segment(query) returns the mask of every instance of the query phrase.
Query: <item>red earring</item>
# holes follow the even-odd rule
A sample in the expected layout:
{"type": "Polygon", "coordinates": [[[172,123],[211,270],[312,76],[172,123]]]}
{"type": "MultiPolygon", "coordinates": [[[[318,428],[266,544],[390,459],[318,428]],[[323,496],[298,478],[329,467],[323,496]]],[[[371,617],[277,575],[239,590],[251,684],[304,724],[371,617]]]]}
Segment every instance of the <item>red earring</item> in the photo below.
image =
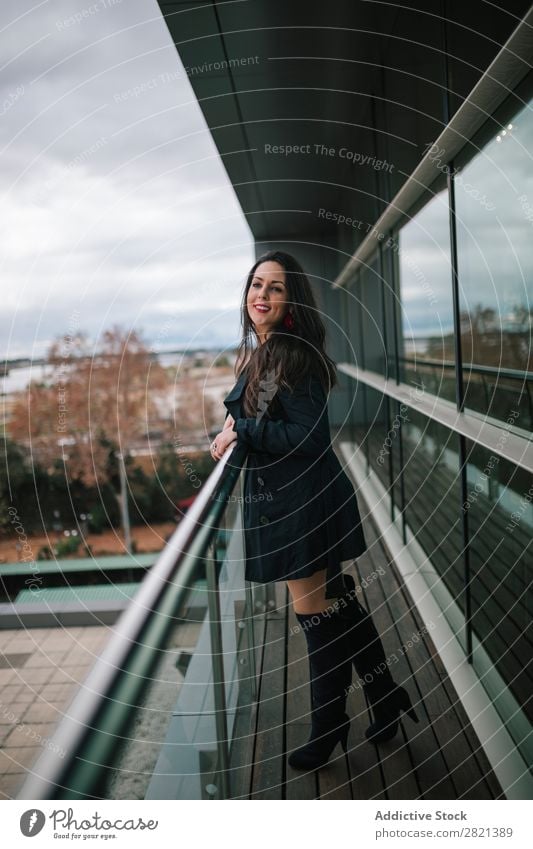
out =
{"type": "Polygon", "coordinates": [[[295,327],[295,322],[291,312],[289,310],[285,316],[283,320],[283,324],[287,329],[291,330],[295,327]]]}

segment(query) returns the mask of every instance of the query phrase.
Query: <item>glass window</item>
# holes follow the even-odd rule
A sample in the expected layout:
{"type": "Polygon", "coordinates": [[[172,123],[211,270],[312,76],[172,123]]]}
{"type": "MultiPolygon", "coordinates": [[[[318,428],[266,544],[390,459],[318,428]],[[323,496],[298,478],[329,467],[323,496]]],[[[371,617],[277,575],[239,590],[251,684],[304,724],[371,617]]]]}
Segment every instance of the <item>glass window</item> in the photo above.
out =
{"type": "Polygon", "coordinates": [[[396,348],[400,334],[396,323],[399,311],[397,305],[399,300],[397,294],[398,267],[397,254],[393,249],[394,241],[390,233],[382,246],[382,257],[383,295],[384,303],[383,336],[387,359],[385,377],[393,380],[397,378],[396,364],[397,364],[396,348]]]}
{"type": "MultiPolygon", "coordinates": [[[[345,360],[359,368],[364,368],[364,354],[362,342],[361,323],[361,313],[362,309],[360,297],[359,275],[344,288],[345,308],[344,312],[345,322],[345,360]]],[[[349,434],[350,441],[363,445],[365,437],[364,421],[366,421],[364,413],[365,405],[364,384],[356,381],[351,377],[346,378],[348,409],[344,424],[349,434]]],[[[342,376],[339,372],[339,380],[342,381],[342,376]]]]}
{"type": "Polygon", "coordinates": [[[513,409],[519,411],[514,425],[529,431],[533,429],[533,385],[523,372],[533,370],[531,350],[533,283],[533,171],[531,167],[531,152],[533,148],[533,114],[530,101],[517,112],[516,103],[519,99],[514,94],[512,105],[508,104],[493,117],[463,153],[455,179],[457,226],[458,271],[460,284],[461,331],[466,407],[500,420],[506,420],[513,409]]]}
{"type": "Polygon", "coordinates": [[[365,409],[367,418],[365,428],[367,447],[367,454],[371,468],[377,475],[387,492],[390,490],[390,462],[392,443],[388,419],[388,404],[386,396],[366,385],[365,390],[365,409]]]}
{"type": "Polygon", "coordinates": [[[359,281],[360,293],[362,304],[362,322],[363,344],[365,369],[384,374],[386,356],[383,329],[383,294],[382,290],[383,284],[379,272],[379,263],[377,253],[373,259],[361,272],[359,281]]]}
{"type": "Polygon", "coordinates": [[[422,387],[427,391],[453,402],[455,398],[455,369],[452,282],[450,251],[448,192],[439,179],[440,191],[433,190],[432,197],[398,233],[391,249],[397,252],[400,282],[401,337],[399,346],[400,366],[400,380],[422,387]]]}
{"type": "Polygon", "coordinates": [[[346,309],[347,323],[346,328],[347,338],[347,351],[346,360],[360,368],[365,368],[364,357],[364,351],[362,342],[361,321],[362,306],[361,301],[360,275],[357,275],[354,280],[349,283],[346,288],[346,301],[347,305],[346,309]]]}

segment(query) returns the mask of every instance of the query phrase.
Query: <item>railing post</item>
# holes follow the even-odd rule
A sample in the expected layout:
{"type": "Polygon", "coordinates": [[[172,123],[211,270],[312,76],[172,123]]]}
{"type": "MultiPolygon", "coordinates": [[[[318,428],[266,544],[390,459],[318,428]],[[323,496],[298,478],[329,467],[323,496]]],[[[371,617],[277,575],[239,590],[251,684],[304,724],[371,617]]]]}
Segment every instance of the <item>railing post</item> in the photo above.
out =
{"type": "Polygon", "coordinates": [[[208,596],[208,608],[212,665],[214,702],[217,745],[217,770],[220,782],[219,799],[230,799],[229,762],[229,753],[226,702],[223,657],[223,650],[220,605],[216,551],[216,535],[209,547],[206,558],[206,573],[208,596]]]}
{"type": "MultiPolygon", "coordinates": [[[[530,430],[533,430],[533,402],[531,393],[530,388],[530,381],[526,379],[525,383],[528,399],[528,403],[530,419],[530,430]]],[[[519,400],[520,402],[520,397],[519,400]]]]}
{"type": "MultiPolygon", "coordinates": [[[[252,583],[246,579],[244,580],[245,592],[244,619],[244,624],[246,632],[247,653],[249,668],[249,676],[251,680],[251,700],[256,701],[258,696],[257,681],[256,649],[255,632],[255,619],[257,612],[255,605],[256,601],[252,583]]],[[[240,501],[239,516],[240,538],[240,547],[243,557],[243,572],[245,572],[245,568],[247,556],[243,509],[243,480],[241,475],[238,482],[240,501]]]]}
{"type": "Polygon", "coordinates": [[[252,701],[256,701],[257,697],[257,678],[255,632],[254,627],[255,617],[253,593],[250,583],[246,580],[245,587],[245,608],[244,612],[245,616],[244,621],[246,630],[247,652],[249,668],[249,675],[252,701]]]}

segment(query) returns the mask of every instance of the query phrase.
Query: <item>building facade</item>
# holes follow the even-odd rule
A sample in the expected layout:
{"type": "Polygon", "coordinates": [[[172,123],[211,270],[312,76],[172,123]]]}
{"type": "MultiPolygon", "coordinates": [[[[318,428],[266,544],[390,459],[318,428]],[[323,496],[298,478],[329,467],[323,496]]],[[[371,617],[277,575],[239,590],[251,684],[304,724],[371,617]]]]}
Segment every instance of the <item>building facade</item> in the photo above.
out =
{"type": "Polygon", "coordinates": [[[327,328],[330,353],[339,364],[340,383],[331,396],[331,423],[338,429],[345,457],[424,621],[433,623],[435,644],[508,797],[531,798],[533,749],[531,734],[532,704],[533,370],[530,345],[533,326],[533,71],[533,16],[528,3],[432,2],[397,5],[344,1],[333,4],[212,3],[159,4],[254,236],[258,256],[275,246],[295,254],[309,273],[327,328]]]}

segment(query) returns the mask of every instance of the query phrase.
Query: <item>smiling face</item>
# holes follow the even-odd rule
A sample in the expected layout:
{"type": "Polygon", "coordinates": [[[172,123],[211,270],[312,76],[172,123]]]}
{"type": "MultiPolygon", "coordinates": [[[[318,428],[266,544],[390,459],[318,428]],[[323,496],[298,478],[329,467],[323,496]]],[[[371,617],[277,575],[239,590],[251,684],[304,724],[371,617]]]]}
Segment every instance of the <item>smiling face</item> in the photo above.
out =
{"type": "Polygon", "coordinates": [[[265,341],[269,332],[282,320],[288,309],[287,299],[288,293],[286,286],[286,276],[283,268],[277,261],[266,261],[257,266],[248,291],[246,303],[249,317],[253,323],[261,342],[265,341]]]}

